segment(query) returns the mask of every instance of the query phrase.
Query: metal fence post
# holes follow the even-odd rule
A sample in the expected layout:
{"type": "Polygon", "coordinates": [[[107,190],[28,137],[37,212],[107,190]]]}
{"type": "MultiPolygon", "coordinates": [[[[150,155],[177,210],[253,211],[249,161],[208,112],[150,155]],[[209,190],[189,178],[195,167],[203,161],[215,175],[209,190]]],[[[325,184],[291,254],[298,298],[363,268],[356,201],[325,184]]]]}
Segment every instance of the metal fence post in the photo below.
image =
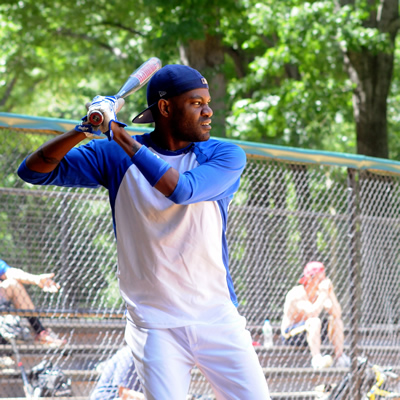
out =
{"type": "Polygon", "coordinates": [[[359,230],[357,193],[356,170],[348,167],[348,208],[349,224],[348,229],[349,249],[348,272],[350,291],[350,350],[351,365],[350,370],[350,392],[352,400],[361,400],[361,395],[360,390],[362,378],[358,372],[358,323],[360,310],[359,307],[359,301],[360,297],[358,288],[359,276],[359,258],[358,254],[359,246],[359,230]]]}

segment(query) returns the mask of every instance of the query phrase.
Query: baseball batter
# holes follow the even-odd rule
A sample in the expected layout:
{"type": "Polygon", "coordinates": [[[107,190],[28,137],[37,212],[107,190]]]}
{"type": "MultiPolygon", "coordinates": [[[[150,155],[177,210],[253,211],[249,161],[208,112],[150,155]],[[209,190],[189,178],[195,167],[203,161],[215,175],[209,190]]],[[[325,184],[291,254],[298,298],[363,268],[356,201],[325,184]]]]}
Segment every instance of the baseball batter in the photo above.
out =
{"type": "Polygon", "coordinates": [[[130,136],[115,116],[122,103],[113,97],[97,96],[91,107],[101,110],[106,119],[99,128],[110,140],[93,140],[83,146],[73,147],[87,137],[100,133],[84,121],[73,130],[53,139],[42,146],[24,160],[18,171],[19,177],[33,184],[97,188],[101,185],[108,189],[117,244],[119,287],[127,306],[128,319],[125,337],[133,353],[138,373],[147,399],[162,400],[186,400],[191,377],[191,369],[196,365],[211,384],[217,398],[226,400],[269,399],[268,387],[243,317],[238,314],[236,297],[228,266],[228,252],[226,238],[228,207],[239,186],[240,177],[246,162],[245,152],[236,145],[210,138],[212,110],[210,106],[211,99],[207,81],[197,70],[181,65],[166,65],[153,76],[147,87],[148,108],[134,119],[134,123],[155,123],[155,129],[149,134],[130,136]]]}

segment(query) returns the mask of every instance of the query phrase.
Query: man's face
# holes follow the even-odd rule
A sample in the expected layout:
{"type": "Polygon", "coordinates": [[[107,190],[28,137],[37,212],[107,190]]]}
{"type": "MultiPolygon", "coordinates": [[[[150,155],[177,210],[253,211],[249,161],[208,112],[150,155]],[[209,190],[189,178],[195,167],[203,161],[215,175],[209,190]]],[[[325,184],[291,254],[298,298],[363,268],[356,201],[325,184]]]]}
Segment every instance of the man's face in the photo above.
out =
{"type": "Polygon", "coordinates": [[[209,105],[211,100],[209,90],[205,88],[198,88],[200,89],[195,89],[169,99],[169,109],[171,113],[171,125],[175,139],[185,142],[196,142],[207,141],[210,137],[211,123],[211,119],[213,112],[209,105]]]}
{"type": "Polygon", "coordinates": [[[323,272],[317,272],[316,274],[312,275],[307,278],[307,282],[310,289],[314,289],[317,290],[320,283],[325,279],[326,279],[326,275],[325,272],[321,271],[323,272]]]}

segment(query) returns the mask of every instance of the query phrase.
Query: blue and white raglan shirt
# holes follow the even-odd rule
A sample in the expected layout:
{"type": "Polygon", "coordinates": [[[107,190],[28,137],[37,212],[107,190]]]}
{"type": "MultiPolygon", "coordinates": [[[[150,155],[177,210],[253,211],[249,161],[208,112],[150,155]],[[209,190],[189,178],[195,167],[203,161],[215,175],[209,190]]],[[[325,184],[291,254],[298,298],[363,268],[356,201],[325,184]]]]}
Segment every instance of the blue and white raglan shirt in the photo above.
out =
{"type": "Polygon", "coordinates": [[[193,324],[214,322],[231,313],[237,314],[237,301],[228,267],[228,254],[226,236],[228,206],[239,186],[240,176],[245,166],[246,156],[243,150],[236,145],[214,139],[193,143],[186,148],[173,152],[158,148],[152,141],[149,133],[133,137],[144,145],[131,159],[116,142],[105,140],[93,140],[87,144],[71,149],[54,171],[47,173],[38,173],[28,169],[24,160],[18,171],[19,177],[32,184],[95,188],[101,185],[108,189],[117,243],[119,286],[130,316],[137,326],[148,328],[171,328],[193,324]],[[181,173],[174,193],[167,197],[154,188],[153,176],[161,176],[170,165],[181,173]],[[151,171],[152,165],[157,170],[161,161],[163,171],[151,171]]]}

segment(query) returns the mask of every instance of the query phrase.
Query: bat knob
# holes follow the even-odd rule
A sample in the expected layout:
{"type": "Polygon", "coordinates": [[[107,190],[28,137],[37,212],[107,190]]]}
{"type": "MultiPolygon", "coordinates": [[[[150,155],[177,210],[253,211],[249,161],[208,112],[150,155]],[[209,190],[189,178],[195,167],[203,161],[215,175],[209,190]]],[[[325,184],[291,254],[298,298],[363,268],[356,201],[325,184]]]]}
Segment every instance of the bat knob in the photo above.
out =
{"type": "Polygon", "coordinates": [[[92,111],[92,112],[88,114],[88,122],[92,125],[96,126],[101,125],[104,119],[103,114],[99,111],[92,111]]]}

